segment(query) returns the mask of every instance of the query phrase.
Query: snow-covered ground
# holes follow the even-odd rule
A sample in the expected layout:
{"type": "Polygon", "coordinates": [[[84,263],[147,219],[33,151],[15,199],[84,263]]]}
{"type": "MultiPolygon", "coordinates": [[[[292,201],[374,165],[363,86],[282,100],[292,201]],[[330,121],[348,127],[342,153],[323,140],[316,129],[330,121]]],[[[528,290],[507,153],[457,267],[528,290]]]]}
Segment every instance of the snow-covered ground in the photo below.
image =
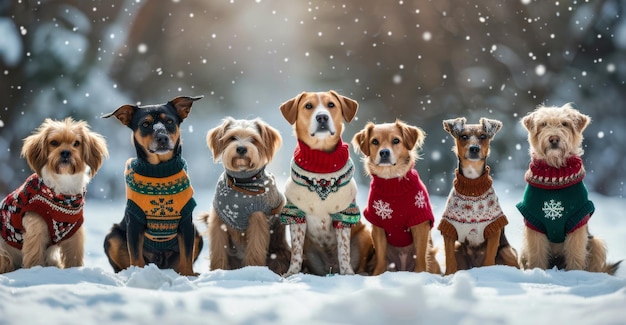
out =
{"type": "MultiPolygon", "coordinates": [[[[208,271],[208,250],[206,245],[195,268],[202,275],[189,278],[179,276],[170,270],[160,270],[150,265],[143,269],[135,268],[114,275],[103,253],[102,240],[112,223],[120,220],[124,201],[105,201],[89,200],[86,207],[86,224],[87,234],[85,267],[64,270],[38,267],[0,275],[0,324],[196,324],[494,324],[626,324],[626,265],[614,276],[579,271],[535,270],[523,271],[508,267],[498,266],[462,271],[450,276],[401,272],[372,277],[354,276],[338,276],[322,277],[298,274],[285,280],[263,267],[250,267],[233,271],[208,271]]],[[[626,199],[591,194],[597,209],[590,223],[591,232],[605,239],[609,248],[609,259],[614,261],[626,258],[626,249],[624,244],[626,199]]],[[[520,247],[522,226],[521,217],[514,206],[521,196],[520,189],[507,189],[507,185],[497,181],[495,186],[510,223],[506,230],[509,239],[516,248],[520,247]]],[[[197,193],[198,207],[195,214],[210,207],[211,193],[197,193]]],[[[436,216],[440,215],[445,201],[445,197],[433,196],[432,200],[436,216]]],[[[443,265],[442,240],[436,229],[433,233],[436,244],[441,248],[437,258],[443,265]]],[[[362,188],[360,198],[364,198],[368,188],[362,188]]]]}

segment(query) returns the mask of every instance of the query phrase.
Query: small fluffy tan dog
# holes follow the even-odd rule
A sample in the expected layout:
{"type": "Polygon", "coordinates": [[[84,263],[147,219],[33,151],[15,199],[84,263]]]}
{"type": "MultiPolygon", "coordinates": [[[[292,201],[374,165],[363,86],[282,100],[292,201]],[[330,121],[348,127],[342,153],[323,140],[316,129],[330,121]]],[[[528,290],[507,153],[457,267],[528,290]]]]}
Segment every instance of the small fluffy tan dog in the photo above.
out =
{"type": "Polygon", "coordinates": [[[366,265],[372,251],[371,235],[360,219],[360,211],[355,201],[357,190],[356,182],[353,178],[354,166],[349,154],[348,144],[342,141],[343,122],[350,122],[357,113],[358,103],[331,90],[327,92],[304,92],[282,104],[280,109],[284,117],[294,128],[298,142],[291,165],[291,177],[286,181],[285,192],[287,202],[281,214],[281,221],[285,224],[289,224],[292,244],[292,252],[289,270],[284,276],[288,276],[302,271],[324,276],[330,273],[350,274],[367,272],[366,265]]]}
{"type": "Polygon", "coordinates": [[[454,187],[450,191],[442,219],[438,227],[443,236],[446,255],[446,274],[450,274],[475,267],[488,266],[498,264],[518,267],[517,252],[509,244],[503,229],[508,221],[501,208],[495,191],[492,185],[493,181],[489,173],[491,168],[487,165],[487,160],[490,150],[490,143],[502,126],[500,121],[481,117],[479,124],[466,124],[466,118],[460,117],[455,119],[443,120],[443,129],[452,136],[455,142],[453,149],[458,159],[458,167],[455,171],[454,187]]]}
{"type": "Polygon", "coordinates": [[[62,268],[82,266],[84,253],[83,206],[87,183],[96,173],[108,154],[104,138],[91,130],[86,122],[67,118],[62,121],[46,119],[36,131],[25,139],[21,154],[34,172],[21,186],[3,200],[0,206],[0,273],[6,273],[22,267],[27,268],[35,266],[55,266],[62,268]]]}
{"type": "Polygon", "coordinates": [[[435,257],[436,251],[432,243],[431,232],[434,222],[434,217],[427,190],[414,167],[417,157],[417,149],[423,145],[425,134],[422,129],[409,125],[397,119],[395,123],[375,124],[369,121],[365,128],[357,133],[352,140],[355,150],[363,153],[365,170],[371,177],[370,189],[367,206],[362,213],[373,226],[372,233],[376,259],[373,275],[378,275],[386,271],[402,271],[427,272],[441,274],[441,269],[435,257]]]}
{"type": "Polygon", "coordinates": [[[527,184],[523,200],[516,206],[524,217],[525,226],[523,245],[521,252],[521,266],[526,269],[537,268],[547,269],[555,266],[569,270],[584,270],[614,274],[620,263],[608,264],[606,260],[606,247],[603,241],[589,234],[588,221],[595,210],[593,203],[589,200],[587,190],[583,182],[585,171],[581,157],[583,153],[582,144],[583,132],[590,122],[590,117],[565,104],[561,107],[551,107],[541,106],[521,119],[522,124],[528,132],[531,161],[525,176],[527,184]]]}
{"type": "Polygon", "coordinates": [[[212,207],[209,213],[204,213],[199,217],[207,224],[210,243],[210,269],[234,269],[246,266],[267,266],[273,271],[279,274],[286,273],[290,259],[290,252],[285,233],[285,226],[280,222],[279,214],[285,202],[284,196],[277,189],[273,175],[264,170],[282,144],[282,139],[278,131],[259,119],[249,120],[236,120],[228,117],[222,124],[210,130],[207,135],[207,142],[215,161],[221,160],[225,169],[218,181],[212,207]]]}

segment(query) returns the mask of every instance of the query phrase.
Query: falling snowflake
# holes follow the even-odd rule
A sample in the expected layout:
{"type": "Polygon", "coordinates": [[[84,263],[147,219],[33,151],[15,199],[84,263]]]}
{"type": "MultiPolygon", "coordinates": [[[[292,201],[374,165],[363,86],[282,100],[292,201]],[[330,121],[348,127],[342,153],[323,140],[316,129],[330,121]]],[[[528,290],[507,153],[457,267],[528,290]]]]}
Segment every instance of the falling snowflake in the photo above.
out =
{"type": "Polygon", "coordinates": [[[375,213],[384,220],[385,219],[391,219],[393,211],[390,207],[390,204],[381,200],[378,200],[374,202],[373,207],[375,209],[375,213]]]}
{"type": "Polygon", "coordinates": [[[561,218],[563,215],[564,208],[561,201],[556,201],[552,199],[549,202],[545,201],[542,210],[544,213],[546,218],[553,220],[556,220],[557,218],[561,218]]]}
{"type": "Polygon", "coordinates": [[[426,205],[426,198],[423,191],[420,190],[416,195],[415,198],[415,206],[419,208],[424,208],[426,205]]]}

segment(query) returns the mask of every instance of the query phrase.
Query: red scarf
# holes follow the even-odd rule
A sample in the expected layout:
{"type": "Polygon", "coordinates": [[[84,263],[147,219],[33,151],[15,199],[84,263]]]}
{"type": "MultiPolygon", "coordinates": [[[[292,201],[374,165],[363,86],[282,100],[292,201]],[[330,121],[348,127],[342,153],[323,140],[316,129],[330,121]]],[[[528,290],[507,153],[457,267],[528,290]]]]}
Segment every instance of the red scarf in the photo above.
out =
{"type": "Polygon", "coordinates": [[[559,189],[567,187],[582,181],[585,175],[582,160],[580,156],[572,156],[567,159],[565,166],[558,168],[553,167],[548,165],[545,160],[541,160],[533,158],[525,175],[525,178],[528,183],[536,187],[544,189],[559,189]]]}
{"type": "Polygon", "coordinates": [[[294,162],[301,168],[307,171],[315,173],[331,173],[339,170],[346,165],[349,158],[349,146],[340,139],[336,149],[332,152],[328,152],[312,149],[303,142],[299,140],[294,152],[294,162]]]}

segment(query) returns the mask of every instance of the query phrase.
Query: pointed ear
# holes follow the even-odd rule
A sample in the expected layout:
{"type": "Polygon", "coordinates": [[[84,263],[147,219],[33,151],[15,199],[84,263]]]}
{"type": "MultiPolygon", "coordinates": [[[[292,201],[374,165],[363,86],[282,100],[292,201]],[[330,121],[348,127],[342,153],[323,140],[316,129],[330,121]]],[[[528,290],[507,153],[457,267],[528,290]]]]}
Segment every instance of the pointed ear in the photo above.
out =
{"type": "Polygon", "coordinates": [[[41,175],[41,171],[47,162],[48,158],[48,153],[46,141],[49,133],[49,127],[53,120],[46,118],[42,124],[29,136],[25,138],[21,152],[21,157],[25,158],[30,168],[39,175],[41,175]]]}
{"type": "Polygon", "coordinates": [[[498,120],[493,119],[481,118],[479,121],[482,126],[484,131],[487,133],[490,138],[493,138],[498,132],[501,128],[502,126],[502,122],[498,120]]]}
{"type": "Polygon", "coordinates": [[[399,120],[396,120],[396,127],[400,129],[402,136],[404,145],[406,149],[411,150],[415,148],[422,148],[426,134],[421,128],[409,125],[399,120]]]}
{"type": "Polygon", "coordinates": [[[208,131],[206,139],[207,144],[212,153],[214,162],[218,161],[225,148],[224,141],[225,141],[224,136],[226,132],[232,123],[234,119],[228,117],[223,120],[223,123],[216,127],[208,131]]]}
{"type": "Polygon", "coordinates": [[[356,114],[358,109],[358,103],[354,100],[344,96],[340,95],[334,90],[330,90],[329,92],[338,99],[341,104],[342,109],[342,113],[344,120],[348,123],[352,121],[356,114]]]}
{"type": "Polygon", "coordinates": [[[268,160],[271,160],[282,144],[282,138],[279,131],[269,125],[260,119],[256,118],[254,121],[259,131],[262,140],[267,152],[268,160]]]}
{"type": "Polygon", "coordinates": [[[371,122],[368,122],[364,128],[355,134],[351,142],[354,147],[354,151],[358,153],[360,151],[366,156],[370,155],[369,141],[371,132],[375,125],[371,122]]]}
{"type": "Polygon", "coordinates": [[[134,105],[123,105],[114,111],[114,112],[106,114],[101,116],[101,118],[108,118],[112,116],[113,116],[119,120],[123,125],[130,127],[134,113],[138,110],[138,107],[134,105]]]}
{"type": "Polygon", "coordinates": [[[91,131],[87,123],[82,122],[81,129],[84,150],[83,151],[83,158],[85,162],[90,168],[90,174],[93,178],[102,165],[104,159],[108,158],[108,152],[106,142],[103,136],[95,132],[91,131]]]}
{"type": "Polygon", "coordinates": [[[530,112],[520,120],[521,123],[525,128],[528,131],[532,130],[534,128],[534,124],[535,112],[530,112]]]}
{"type": "Polygon", "coordinates": [[[464,126],[466,123],[466,118],[464,117],[458,117],[460,118],[452,119],[448,119],[443,121],[443,129],[455,138],[458,138],[460,134],[464,128],[464,126]]]}
{"type": "Polygon", "coordinates": [[[286,120],[292,125],[296,122],[298,111],[298,104],[303,95],[305,95],[305,92],[303,92],[280,105],[280,110],[286,120]]]}
{"type": "Polygon", "coordinates": [[[174,106],[179,117],[183,120],[188,117],[189,113],[190,113],[193,102],[203,98],[203,96],[191,97],[184,96],[180,96],[171,100],[170,103],[174,106]]]}

